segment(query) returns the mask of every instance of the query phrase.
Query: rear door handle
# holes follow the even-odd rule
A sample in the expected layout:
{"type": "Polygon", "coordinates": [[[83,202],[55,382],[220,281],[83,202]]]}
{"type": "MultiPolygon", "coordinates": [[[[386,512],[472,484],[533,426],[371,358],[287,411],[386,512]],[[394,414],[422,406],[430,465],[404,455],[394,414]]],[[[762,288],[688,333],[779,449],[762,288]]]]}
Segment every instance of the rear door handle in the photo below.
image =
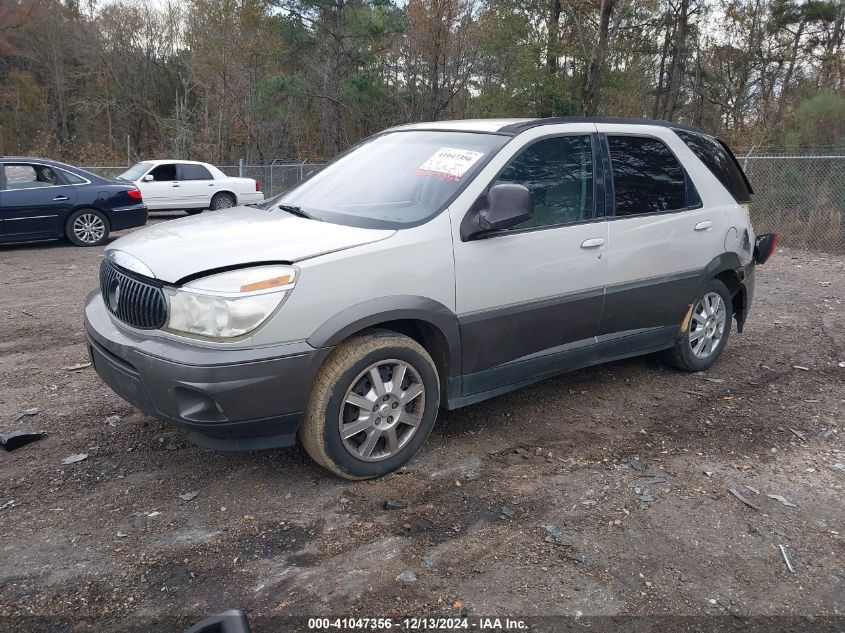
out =
{"type": "Polygon", "coordinates": [[[710,221],[702,221],[695,225],[694,230],[697,231],[703,231],[711,228],[712,226],[712,222],[710,221]]]}
{"type": "Polygon", "coordinates": [[[581,248],[587,249],[599,247],[605,244],[605,238],[592,238],[586,240],[581,244],[581,248]]]}
{"type": "Polygon", "coordinates": [[[66,201],[70,199],[66,196],[61,195],[53,198],[53,201],[66,201]]]}

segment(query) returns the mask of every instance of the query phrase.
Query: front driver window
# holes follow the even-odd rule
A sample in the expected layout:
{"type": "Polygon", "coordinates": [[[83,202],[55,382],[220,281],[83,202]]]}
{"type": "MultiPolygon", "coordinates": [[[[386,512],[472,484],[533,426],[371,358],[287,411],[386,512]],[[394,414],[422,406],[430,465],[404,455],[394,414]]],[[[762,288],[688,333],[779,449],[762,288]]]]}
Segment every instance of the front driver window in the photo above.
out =
{"type": "Polygon", "coordinates": [[[172,164],[163,164],[156,167],[150,172],[154,181],[174,181],[177,179],[176,174],[176,165],[172,164]]]}
{"type": "Polygon", "coordinates": [[[510,230],[560,225],[593,218],[593,165],[591,137],[587,135],[548,138],[532,144],[514,159],[493,184],[510,183],[521,184],[531,192],[534,208],[533,217],[510,230]]]}

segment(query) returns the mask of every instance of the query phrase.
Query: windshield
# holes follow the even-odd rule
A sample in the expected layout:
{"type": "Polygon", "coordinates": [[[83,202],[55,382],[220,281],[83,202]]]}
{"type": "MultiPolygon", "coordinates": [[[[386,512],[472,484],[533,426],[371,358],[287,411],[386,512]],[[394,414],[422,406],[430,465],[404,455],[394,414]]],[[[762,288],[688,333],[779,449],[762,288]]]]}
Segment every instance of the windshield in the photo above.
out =
{"type": "Polygon", "coordinates": [[[375,137],[341,155],[296,188],[265,204],[265,208],[274,209],[280,204],[299,208],[306,214],[316,219],[371,228],[394,228],[421,223],[440,211],[498,150],[508,141],[510,137],[480,133],[430,131],[392,132],[375,137]]]}
{"type": "Polygon", "coordinates": [[[119,175],[117,178],[129,181],[138,181],[152,166],[150,163],[140,162],[119,175]]]}

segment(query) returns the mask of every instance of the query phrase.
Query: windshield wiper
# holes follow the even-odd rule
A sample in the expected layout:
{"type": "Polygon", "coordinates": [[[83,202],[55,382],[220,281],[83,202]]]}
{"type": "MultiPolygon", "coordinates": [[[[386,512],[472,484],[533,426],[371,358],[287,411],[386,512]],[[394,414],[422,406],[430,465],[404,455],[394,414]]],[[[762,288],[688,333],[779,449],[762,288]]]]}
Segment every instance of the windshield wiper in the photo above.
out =
{"type": "Polygon", "coordinates": [[[318,218],[308,213],[298,206],[284,204],[280,204],[276,207],[293,215],[304,218],[313,220],[322,221],[318,218]]]}

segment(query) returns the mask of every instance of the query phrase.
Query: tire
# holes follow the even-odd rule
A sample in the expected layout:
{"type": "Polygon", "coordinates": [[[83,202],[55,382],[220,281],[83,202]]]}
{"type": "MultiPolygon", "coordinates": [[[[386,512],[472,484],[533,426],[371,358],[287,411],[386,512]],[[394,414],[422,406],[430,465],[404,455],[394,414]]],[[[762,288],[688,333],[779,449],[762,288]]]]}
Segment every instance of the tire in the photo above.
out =
{"type": "Polygon", "coordinates": [[[221,192],[214,195],[211,200],[209,210],[220,210],[233,207],[237,204],[236,198],[230,193],[221,192]]]}
{"type": "Polygon", "coordinates": [[[677,337],[673,348],[667,351],[667,360],[676,367],[685,371],[696,372],[708,369],[718,360],[730,336],[733,314],[731,293],[724,283],[717,279],[711,279],[693,304],[687,329],[677,337]]]}
{"type": "Polygon", "coordinates": [[[203,212],[203,209],[185,209],[185,212],[189,215],[194,215],[199,214],[203,212]]]}
{"type": "Polygon", "coordinates": [[[338,476],[348,479],[364,479],[382,476],[403,466],[418,452],[433,428],[438,412],[440,400],[440,382],[436,366],[424,348],[411,338],[386,330],[371,330],[342,342],[332,351],[319,371],[313,385],[299,432],[299,438],[312,459],[338,476]],[[400,385],[393,385],[393,379],[399,369],[404,369],[400,385]],[[381,380],[376,384],[371,377],[373,368],[381,380]],[[342,438],[342,428],[351,435],[342,438]],[[365,406],[351,403],[350,398],[365,406]]]}
{"type": "Polygon", "coordinates": [[[77,246],[89,247],[102,245],[107,242],[110,232],[110,224],[108,218],[101,211],[91,208],[77,210],[70,215],[65,225],[65,233],[70,242],[77,246]]]}

